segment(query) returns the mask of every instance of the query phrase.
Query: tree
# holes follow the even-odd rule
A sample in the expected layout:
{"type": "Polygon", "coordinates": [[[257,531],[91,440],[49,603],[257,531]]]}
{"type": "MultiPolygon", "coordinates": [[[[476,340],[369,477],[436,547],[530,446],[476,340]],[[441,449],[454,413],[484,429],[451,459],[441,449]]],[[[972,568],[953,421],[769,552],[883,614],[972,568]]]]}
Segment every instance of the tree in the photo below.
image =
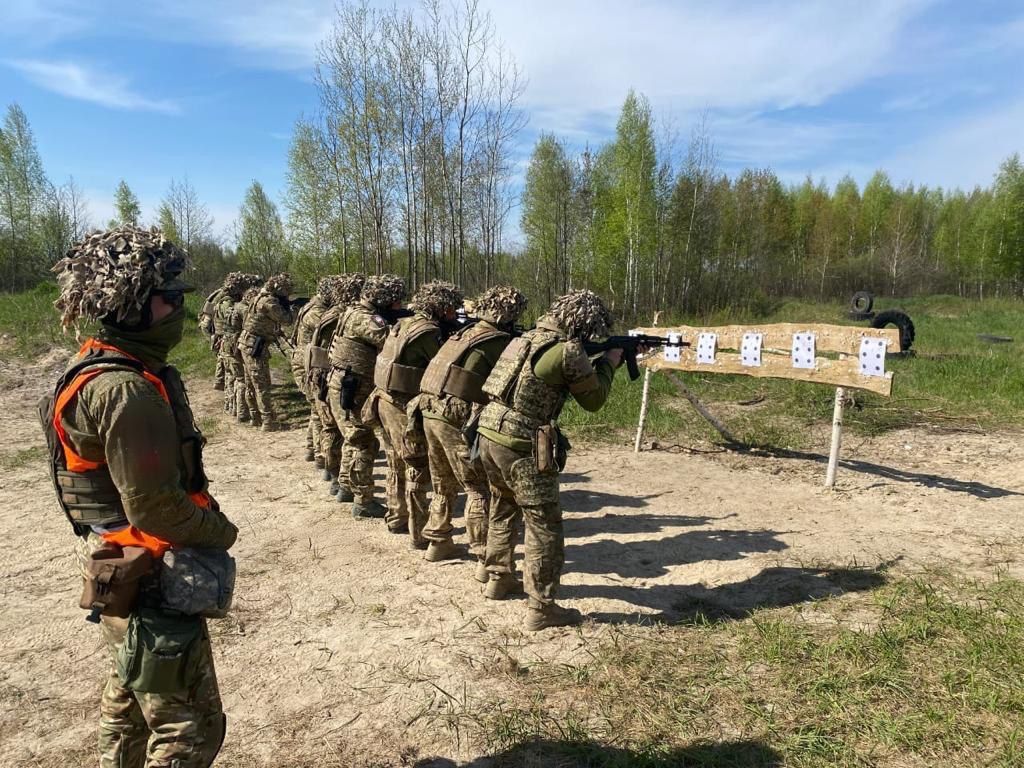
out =
{"type": "Polygon", "coordinates": [[[0,250],[0,269],[6,290],[17,290],[27,287],[47,275],[49,264],[40,246],[40,220],[51,192],[27,117],[17,104],[12,104],[8,108],[0,134],[0,250]]]}
{"type": "Polygon", "coordinates": [[[1014,281],[1018,295],[1024,288],[1024,169],[1019,154],[1015,153],[1001,164],[999,172],[996,177],[993,193],[992,218],[994,233],[994,259],[1000,270],[1014,281]]]}
{"type": "Polygon", "coordinates": [[[336,214],[336,200],[331,189],[330,164],[325,154],[324,140],[318,125],[300,120],[296,125],[288,155],[287,188],[285,204],[288,213],[287,230],[296,261],[295,266],[307,281],[312,281],[317,276],[332,271],[340,273],[345,269],[341,256],[342,250],[331,248],[332,222],[336,214]],[[332,254],[340,257],[332,262],[332,254]]]}
{"type": "Polygon", "coordinates": [[[111,222],[111,226],[138,226],[141,218],[141,209],[139,201],[132,190],[122,178],[115,191],[114,198],[115,217],[111,222]]]}
{"type": "Polygon", "coordinates": [[[522,202],[521,224],[526,240],[527,253],[538,261],[538,289],[543,291],[546,302],[550,303],[556,296],[572,288],[572,256],[577,228],[577,213],[574,203],[574,175],[572,166],[561,143],[551,134],[542,134],[535,146],[527,172],[522,202]]]}
{"type": "Polygon", "coordinates": [[[286,270],[290,262],[284,230],[276,205],[267,196],[260,183],[255,180],[246,192],[245,199],[240,210],[240,229],[238,237],[237,253],[240,264],[246,269],[267,276],[286,270]]]}

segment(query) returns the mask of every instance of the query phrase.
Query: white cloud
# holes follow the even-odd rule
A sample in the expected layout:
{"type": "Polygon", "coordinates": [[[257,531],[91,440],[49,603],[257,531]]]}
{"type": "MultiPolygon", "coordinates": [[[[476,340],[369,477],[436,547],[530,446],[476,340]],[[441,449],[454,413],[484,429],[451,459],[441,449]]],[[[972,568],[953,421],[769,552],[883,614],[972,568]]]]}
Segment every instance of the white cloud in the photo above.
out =
{"type": "Polygon", "coordinates": [[[498,32],[523,66],[530,81],[524,97],[529,107],[559,120],[560,124],[534,124],[535,128],[561,133],[579,129],[590,112],[616,113],[630,87],[646,94],[652,103],[682,111],[711,107],[719,110],[770,109],[818,105],[833,96],[884,73],[902,29],[929,0],[863,0],[859,2],[745,3],[650,2],[623,3],[612,0],[523,0],[513,3],[487,0],[498,32]]]}
{"type": "Polygon", "coordinates": [[[133,91],[130,87],[127,78],[91,69],[81,64],[68,61],[21,60],[8,61],[10,66],[22,73],[26,78],[39,87],[70,98],[98,104],[110,108],[134,111],[151,111],[169,114],[180,113],[180,106],[173,101],[164,99],[151,99],[133,91]]]}
{"type": "Polygon", "coordinates": [[[79,4],[73,0],[43,2],[43,0],[5,0],[0,6],[0,37],[17,38],[20,43],[31,45],[39,45],[46,44],[78,32],[88,27],[89,23],[79,4]]]}

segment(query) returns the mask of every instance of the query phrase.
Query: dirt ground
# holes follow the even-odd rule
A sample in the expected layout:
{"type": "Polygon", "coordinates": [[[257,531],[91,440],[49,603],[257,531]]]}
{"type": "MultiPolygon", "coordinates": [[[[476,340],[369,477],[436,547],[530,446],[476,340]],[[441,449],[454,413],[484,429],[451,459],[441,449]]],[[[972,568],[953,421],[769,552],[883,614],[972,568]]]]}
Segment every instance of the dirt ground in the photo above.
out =
{"type": "MultiPolygon", "coordinates": [[[[563,482],[567,561],[560,595],[590,618],[583,627],[527,635],[519,629],[525,601],[489,602],[482,597],[468,560],[431,565],[378,522],[354,522],[304,460],[300,431],[267,434],[233,423],[221,413],[219,395],[203,381],[192,385],[193,405],[210,438],[206,456],[214,494],[242,531],[233,552],[240,568],[232,616],[210,624],[229,729],[219,765],[487,765],[455,716],[501,698],[511,668],[540,661],[572,663],[619,623],[640,625],[684,619],[695,612],[739,618],[755,607],[788,605],[877,584],[886,569],[913,570],[935,563],[977,575],[1024,574],[1019,521],[1024,510],[1024,442],[1021,435],[915,431],[847,442],[837,491],[822,489],[825,467],[819,455],[774,457],[660,448],[634,456],[627,446],[581,445],[573,452],[563,482]]],[[[0,521],[8,539],[0,551],[3,608],[0,618],[0,766],[91,765],[97,703],[107,662],[98,631],[80,611],[70,531],[55,506],[42,455],[33,404],[61,362],[56,356],[27,371],[0,367],[0,406],[6,438],[0,448],[0,521]]]]}

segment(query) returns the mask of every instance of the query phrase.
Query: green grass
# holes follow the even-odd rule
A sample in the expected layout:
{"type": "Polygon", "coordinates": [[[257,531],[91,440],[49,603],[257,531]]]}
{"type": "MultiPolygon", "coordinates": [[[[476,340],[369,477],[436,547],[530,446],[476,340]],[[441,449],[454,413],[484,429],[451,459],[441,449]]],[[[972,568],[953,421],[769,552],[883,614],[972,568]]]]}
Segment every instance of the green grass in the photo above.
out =
{"type": "MultiPolygon", "coordinates": [[[[1024,426],[1024,302],[1009,300],[970,301],[946,296],[906,300],[876,299],[876,309],[904,308],[915,322],[917,335],[911,356],[889,358],[887,368],[895,373],[892,398],[855,391],[853,406],[846,411],[845,422],[852,434],[870,435],[923,424],[969,425],[987,429],[1024,426]],[[978,340],[979,334],[1013,337],[1013,343],[995,344],[978,340]]],[[[683,373],[678,376],[742,440],[752,445],[795,449],[807,447],[812,437],[808,427],[829,425],[835,391],[830,387],[795,381],[758,379],[742,376],[683,373]],[[759,399],[756,405],[737,405],[759,399]]],[[[611,401],[597,414],[587,414],[570,403],[562,419],[571,432],[622,439],[637,426],[641,386],[619,372],[611,401]]],[[[653,438],[686,436],[691,439],[720,439],[674,391],[664,374],[655,374],[648,435],[653,438]]],[[[711,317],[662,319],[662,324],[716,324],[754,322],[820,322],[859,325],[845,317],[846,305],[789,301],[763,317],[722,313],[711,317]]]]}
{"type": "Polygon", "coordinates": [[[16,450],[12,452],[8,452],[0,453],[0,469],[7,470],[18,469],[38,461],[46,455],[44,448],[40,446],[34,446],[29,448],[16,450]]]}
{"type": "Polygon", "coordinates": [[[797,767],[895,765],[1018,766],[1024,764],[1024,582],[1004,578],[983,585],[940,572],[891,581],[872,591],[827,598],[808,606],[753,610],[746,619],[728,620],[696,614],[686,624],[642,630],[621,626],[610,628],[595,645],[584,643],[584,665],[518,664],[510,680],[514,693],[461,714],[463,729],[499,758],[498,765],[522,765],[524,754],[544,743],[543,759],[528,764],[548,766],[784,765],[797,767]],[[825,617],[826,621],[806,621],[808,615],[825,617]]]}

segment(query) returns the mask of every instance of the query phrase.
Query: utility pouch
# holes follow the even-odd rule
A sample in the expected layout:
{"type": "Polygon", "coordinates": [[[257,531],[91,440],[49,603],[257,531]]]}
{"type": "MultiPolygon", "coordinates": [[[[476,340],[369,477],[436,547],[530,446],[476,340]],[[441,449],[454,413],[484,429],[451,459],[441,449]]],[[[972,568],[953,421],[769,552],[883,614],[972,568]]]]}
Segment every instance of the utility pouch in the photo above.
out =
{"type": "Polygon", "coordinates": [[[557,444],[557,428],[549,424],[539,427],[535,434],[535,440],[534,451],[536,463],[536,467],[539,472],[550,472],[556,469],[557,465],[555,455],[557,444]]]}
{"type": "Polygon", "coordinates": [[[188,615],[197,615],[209,618],[222,618],[226,616],[232,603],[236,572],[235,561],[226,550],[213,548],[182,548],[169,550],[164,554],[160,577],[161,606],[188,615]]]}
{"type": "Polygon", "coordinates": [[[250,356],[254,358],[259,358],[266,347],[267,339],[261,336],[252,336],[251,339],[252,339],[250,347],[250,356]]]}
{"type": "Polygon", "coordinates": [[[153,608],[139,608],[130,618],[124,639],[116,655],[115,664],[118,675],[124,686],[136,692],[166,694],[185,690],[190,686],[199,644],[203,635],[203,625],[201,617],[172,614],[153,608]]]}
{"type": "Polygon", "coordinates": [[[331,366],[328,350],[322,347],[314,345],[310,345],[307,349],[306,356],[307,356],[306,365],[307,370],[318,369],[329,370],[331,366]]]}
{"type": "Polygon", "coordinates": [[[556,435],[555,458],[555,463],[559,472],[562,472],[567,464],[568,454],[572,447],[570,441],[557,426],[553,426],[556,435]]]}
{"type": "Polygon", "coordinates": [[[359,385],[359,377],[349,369],[346,369],[341,381],[341,395],[340,400],[342,408],[346,411],[351,411],[355,409],[356,405],[356,396],[359,385]]]}
{"type": "Polygon", "coordinates": [[[472,448],[477,439],[479,426],[481,409],[476,409],[466,421],[461,430],[461,433],[468,447],[472,448]]]}
{"type": "Polygon", "coordinates": [[[92,553],[86,563],[80,607],[91,611],[88,620],[98,624],[101,615],[124,618],[129,616],[137,600],[141,579],[152,571],[154,561],[149,551],[140,547],[121,547],[111,544],[105,544],[92,553]]]}

